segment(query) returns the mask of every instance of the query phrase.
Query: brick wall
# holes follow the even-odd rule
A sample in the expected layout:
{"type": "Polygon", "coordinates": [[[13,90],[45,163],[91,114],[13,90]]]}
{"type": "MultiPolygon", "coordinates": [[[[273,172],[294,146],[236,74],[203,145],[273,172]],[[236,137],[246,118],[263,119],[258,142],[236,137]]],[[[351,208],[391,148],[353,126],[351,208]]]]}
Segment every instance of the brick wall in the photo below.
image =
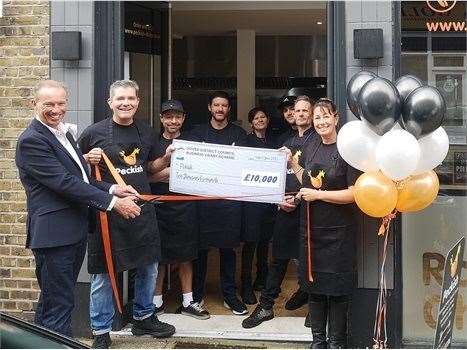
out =
{"type": "Polygon", "coordinates": [[[37,82],[49,76],[49,1],[3,0],[3,17],[0,17],[0,310],[15,313],[24,318],[31,318],[39,292],[34,272],[34,260],[30,251],[24,248],[26,238],[25,231],[26,213],[25,194],[18,178],[18,173],[14,163],[14,156],[17,137],[30,122],[32,113],[30,103],[32,89],[37,82]]]}

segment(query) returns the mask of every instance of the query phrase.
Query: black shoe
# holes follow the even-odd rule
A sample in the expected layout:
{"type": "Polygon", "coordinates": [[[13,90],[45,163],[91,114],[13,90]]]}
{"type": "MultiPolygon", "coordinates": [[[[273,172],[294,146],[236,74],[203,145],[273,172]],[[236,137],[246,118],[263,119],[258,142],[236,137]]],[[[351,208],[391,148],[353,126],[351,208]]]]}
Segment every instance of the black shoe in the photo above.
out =
{"type": "Polygon", "coordinates": [[[204,320],[209,319],[210,315],[208,311],[203,308],[199,303],[192,301],[188,307],[185,307],[182,305],[178,308],[176,312],[177,314],[181,314],[193,317],[197,319],[204,320]]]}
{"type": "Polygon", "coordinates": [[[268,310],[263,308],[259,303],[258,305],[249,317],[245,318],[242,322],[242,327],[245,328],[253,328],[259,325],[265,321],[270,320],[274,318],[274,313],[272,309],[268,310]]]}
{"type": "Polygon", "coordinates": [[[224,298],[224,306],[232,311],[233,314],[238,315],[244,315],[248,313],[248,311],[244,303],[240,301],[237,297],[238,296],[232,296],[234,297],[224,298]]]}
{"type": "Polygon", "coordinates": [[[146,335],[150,335],[157,338],[164,338],[172,336],[175,332],[175,326],[159,321],[156,315],[154,314],[149,317],[142,320],[137,320],[133,319],[133,325],[131,331],[133,335],[137,336],[146,335]]]}
{"type": "Polygon", "coordinates": [[[110,348],[111,343],[112,343],[109,332],[99,335],[96,335],[94,338],[91,348],[96,349],[106,349],[110,348]]]}
{"type": "Polygon", "coordinates": [[[245,304],[250,305],[254,305],[257,303],[257,299],[252,287],[251,284],[243,284],[241,288],[241,290],[240,294],[242,299],[245,304]]]}
{"type": "Polygon", "coordinates": [[[311,324],[310,313],[308,313],[305,319],[304,326],[308,328],[311,328],[311,324]]]}
{"type": "Polygon", "coordinates": [[[165,306],[163,303],[160,307],[156,307],[154,304],[154,313],[156,316],[160,316],[160,315],[164,314],[165,310],[164,311],[165,306]]]}
{"type": "Polygon", "coordinates": [[[295,310],[306,304],[308,301],[308,294],[298,289],[285,304],[285,309],[290,310],[295,310]]]}

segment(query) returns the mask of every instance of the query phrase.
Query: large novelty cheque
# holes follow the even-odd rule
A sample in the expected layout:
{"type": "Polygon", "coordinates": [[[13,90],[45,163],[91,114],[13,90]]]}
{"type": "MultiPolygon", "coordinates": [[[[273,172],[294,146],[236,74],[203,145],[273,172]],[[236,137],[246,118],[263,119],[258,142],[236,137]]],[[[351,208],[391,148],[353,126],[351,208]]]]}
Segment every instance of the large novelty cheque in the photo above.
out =
{"type": "Polygon", "coordinates": [[[173,153],[171,159],[169,188],[171,192],[194,195],[224,197],[228,199],[253,202],[276,203],[282,202],[284,196],[287,158],[285,153],[277,150],[260,148],[255,148],[203,143],[180,140],[174,140],[173,144],[176,149],[173,153]]]}

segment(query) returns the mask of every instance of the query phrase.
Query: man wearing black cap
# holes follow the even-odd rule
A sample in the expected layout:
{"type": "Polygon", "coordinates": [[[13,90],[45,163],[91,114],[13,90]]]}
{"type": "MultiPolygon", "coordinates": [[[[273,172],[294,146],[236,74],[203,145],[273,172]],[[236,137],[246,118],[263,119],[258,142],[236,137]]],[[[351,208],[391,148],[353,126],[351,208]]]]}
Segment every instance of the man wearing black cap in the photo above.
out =
{"type": "MultiPolygon", "coordinates": [[[[157,277],[155,296],[154,297],[155,311],[157,315],[164,313],[163,294],[163,284],[166,273],[166,267],[178,265],[179,275],[183,297],[182,304],[177,312],[189,316],[199,319],[208,319],[211,315],[198,303],[193,301],[192,282],[193,273],[192,262],[198,255],[198,230],[196,208],[194,202],[167,202],[156,206],[157,217],[161,238],[161,250],[162,256],[159,267],[159,273],[157,277]]],[[[159,142],[163,153],[172,143],[173,139],[188,139],[186,134],[180,132],[186,116],[181,102],[177,100],[168,100],[162,104],[160,118],[163,130],[159,138],[159,142]]],[[[169,189],[170,162],[163,170],[150,176],[152,193],[163,195],[170,194],[169,189]]]]}
{"type": "Polygon", "coordinates": [[[280,104],[279,102],[278,108],[281,112],[283,117],[287,124],[287,130],[277,137],[277,144],[280,148],[284,143],[284,142],[292,137],[296,134],[297,130],[294,113],[294,104],[297,96],[284,95],[281,99],[280,104]]]}

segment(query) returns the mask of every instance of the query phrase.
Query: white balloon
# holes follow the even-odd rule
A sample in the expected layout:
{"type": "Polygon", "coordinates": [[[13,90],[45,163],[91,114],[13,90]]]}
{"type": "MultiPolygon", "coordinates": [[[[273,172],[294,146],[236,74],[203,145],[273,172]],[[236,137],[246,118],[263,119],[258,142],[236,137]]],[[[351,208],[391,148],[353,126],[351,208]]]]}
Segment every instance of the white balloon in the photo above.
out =
{"type": "Polygon", "coordinates": [[[448,152],[449,148],[449,138],[446,132],[443,127],[439,127],[438,129],[427,135],[419,139],[418,141],[420,148],[420,158],[416,168],[413,174],[416,175],[421,174],[433,169],[439,165],[445,158],[448,152]]]}
{"type": "Polygon", "coordinates": [[[376,148],[376,160],[382,172],[388,177],[395,181],[404,179],[413,173],[417,166],[420,156],[420,147],[415,137],[405,130],[391,130],[382,136],[376,148]]]}
{"type": "Polygon", "coordinates": [[[337,138],[337,146],[339,153],[344,160],[353,167],[364,172],[375,171],[379,169],[375,156],[375,150],[379,140],[381,137],[375,133],[362,121],[358,120],[348,122],[340,129],[337,138]]]}

